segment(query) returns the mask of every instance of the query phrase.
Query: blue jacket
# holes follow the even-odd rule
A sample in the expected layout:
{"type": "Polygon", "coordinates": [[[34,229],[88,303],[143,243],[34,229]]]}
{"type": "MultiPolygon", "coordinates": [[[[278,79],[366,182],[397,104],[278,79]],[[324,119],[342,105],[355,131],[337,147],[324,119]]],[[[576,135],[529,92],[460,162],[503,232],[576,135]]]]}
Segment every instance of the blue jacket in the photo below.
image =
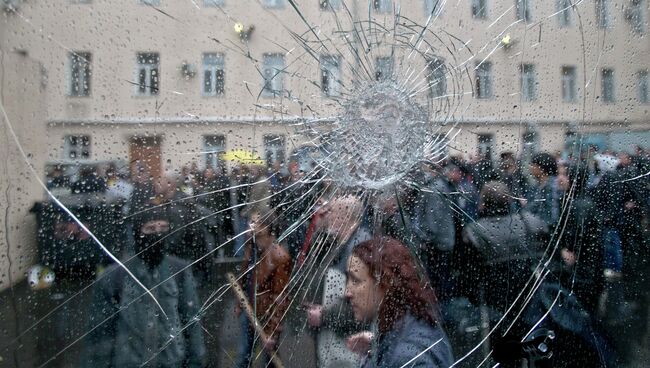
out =
{"type": "Polygon", "coordinates": [[[408,367],[435,368],[446,368],[452,365],[454,361],[451,346],[445,333],[440,326],[432,326],[427,322],[417,319],[412,315],[407,313],[404,318],[396,322],[392,330],[384,336],[373,346],[373,350],[362,366],[364,368],[391,368],[400,367],[408,363],[408,367]]]}

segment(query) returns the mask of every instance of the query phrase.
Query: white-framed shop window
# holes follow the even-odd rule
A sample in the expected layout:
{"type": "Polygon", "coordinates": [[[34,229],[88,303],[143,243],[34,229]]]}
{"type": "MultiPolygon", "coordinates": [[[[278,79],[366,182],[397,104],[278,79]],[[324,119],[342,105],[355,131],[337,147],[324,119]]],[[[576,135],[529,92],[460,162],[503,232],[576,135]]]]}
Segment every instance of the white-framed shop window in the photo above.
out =
{"type": "Polygon", "coordinates": [[[270,134],[268,135],[264,135],[263,140],[264,154],[264,158],[268,166],[272,166],[276,161],[283,163],[285,162],[286,141],[284,135],[276,135],[270,134]]]}
{"type": "Polygon", "coordinates": [[[220,155],[226,151],[226,139],[224,135],[217,134],[215,135],[203,135],[203,153],[205,161],[206,167],[210,167],[216,169],[221,169],[223,162],[221,162],[220,155]]]}
{"type": "Polygon", "coordinates": [[[277,53],[267,53],[263,55],[263,64],[262,68],[263,80],[263,88],[262,95],[266,97],[271,97],[281,95],[284,87],[283,69],[285,68],[284,55],[277,53]]]}

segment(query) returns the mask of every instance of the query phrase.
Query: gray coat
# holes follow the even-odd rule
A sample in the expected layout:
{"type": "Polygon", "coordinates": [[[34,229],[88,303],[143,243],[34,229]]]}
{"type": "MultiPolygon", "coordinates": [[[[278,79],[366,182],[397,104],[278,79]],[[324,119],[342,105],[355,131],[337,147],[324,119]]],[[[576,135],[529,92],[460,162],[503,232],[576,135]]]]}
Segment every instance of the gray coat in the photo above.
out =
{"type": "Polygon", "coordinates": [[[526,258],[537,258],[544,245],[545,235],[549,232],[547,223],[540,218],[528,212],[522,212],[509,215],[484,217],[475,223],[468,224],[465,229],[463,235],[465,242],[472,245],[481,255],[487,264],[496,264],[510,260],[526,258]]]}
{"type": "Polygon", "coordinates": [[[90,308],[89,333],[85,340],[85,345],[79,366],[92,368],[139,367],[142,363],[149,361],[147,366],[164,367],[186,367],[197,368],[203,366],[206,353],[199,318],[199,305],[195,282],[186,262],[174,257],[166,256],[161,263],[151,272],[139,258],[135,258],[126,264],[136,277],[151,291],[167,314],[167,319],[160,311],[150,296],[128,276],[124,270],[115,266],[109,267],[97,282],[93,299],[90,308]]]}
{"type": "Polygon", "coordinates": [[[529,276],[541,258],[546,244],[546,236],[548,232],[548,226],[542,219],[527,212],[523,212],[501,216],[493,216],[481,218],[478,222],[466,225],[463,235],[464,242],[471,246],[466,250],[475,253],[477,259],[473,257],[468,260],[473,266],[467,269],[464,274],[478,289],[470,292],[478,295],[483,288],[484,296],[484,302],[502,312],[514,301],[525,286],[529,276]]]}
{"type": "Polygon", "coordinates": [[[435,179],[429,178],[426,181],[418,199],[412,221],[412,225],[413,233],[422,245],[432,246],[441,251],[452,251],[455,241],[455,229],[452,210],[453,202],[449,197],[451,189],[447,181],[442,176],[435,179]]]}
{"type": "Polygon", "coordinates": [[[408,363],[408,367],[435,368],[446,368],[452,365],[454,361],[451,346],[445,333],[440,326],[432,326],[427,322],[417,319],[412,314],[406,314],[404,318],[396,322],[392,330],[378,342],[373,350],[362,366],[364,368],[387,368],[400,367],[408,363]]]}

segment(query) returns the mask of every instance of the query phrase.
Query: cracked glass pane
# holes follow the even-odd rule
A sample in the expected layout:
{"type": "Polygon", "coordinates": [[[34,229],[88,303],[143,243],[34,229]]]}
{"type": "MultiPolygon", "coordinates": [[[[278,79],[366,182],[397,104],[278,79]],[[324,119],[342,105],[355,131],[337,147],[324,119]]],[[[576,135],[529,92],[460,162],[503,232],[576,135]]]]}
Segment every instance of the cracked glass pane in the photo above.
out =
{"type": "Polygon", "coordinates": [[[650,268],[650,129],[648,119],[648,8],[646,0],[550,1],[516,0],[246,0],[148,0],[35,2],[7,0],[0,2],[0,108],[3,163],[0,184],[0,364],[12,367],[305,367],[534,367],[646,367],[650,361],[649,338],[650,296],[646,287],[650,268]]]}

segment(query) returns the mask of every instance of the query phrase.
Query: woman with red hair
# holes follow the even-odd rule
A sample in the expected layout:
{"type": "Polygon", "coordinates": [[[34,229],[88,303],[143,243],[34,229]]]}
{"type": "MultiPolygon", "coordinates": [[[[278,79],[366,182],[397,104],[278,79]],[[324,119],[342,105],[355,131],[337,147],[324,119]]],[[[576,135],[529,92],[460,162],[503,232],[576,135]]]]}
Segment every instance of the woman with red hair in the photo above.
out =
{"type": "Polygon", "coordinates": [[[406,365],[410,367],[449,367],[453,362],[451,347],[445,333],[439,323],[435,313],[436,301],[434,293],[424,275],[418,272],[413,256],[405,246],[393,238],[382,237],[372,239],[362,243],[355,247],[348,262],[346,292],[346,297],[350,302],[355,318],[360,321],[372,322],[374,332],[364,332],[351,336],[347,342],[349,348],[365,356],[363,367],[400,367],[406,365]]]}

